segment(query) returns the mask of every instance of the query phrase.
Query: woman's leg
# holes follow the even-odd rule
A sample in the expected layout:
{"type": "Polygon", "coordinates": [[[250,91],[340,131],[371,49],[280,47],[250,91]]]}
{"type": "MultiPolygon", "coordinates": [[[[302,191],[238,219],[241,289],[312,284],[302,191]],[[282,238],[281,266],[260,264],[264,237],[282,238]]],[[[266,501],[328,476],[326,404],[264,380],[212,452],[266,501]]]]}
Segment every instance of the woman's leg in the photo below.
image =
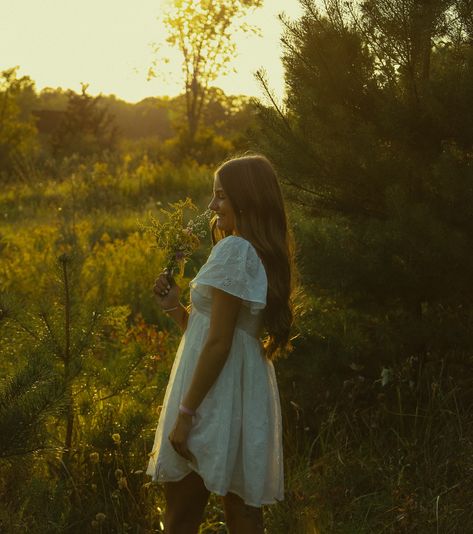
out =
{"type": "Polygon", "coordinates": [[[164,491],[166,500],[165,523],[165,530],[166,534],[196,534],[199,529],[205,507],[209,497],[209,492],[205,486],[201,477],[193,471],[181,480],[176,482],[168,482],[164,483],[164,491]]]}
{"type": "Polygon", "coordinates": [[[262,508],[246,505],[241,497],[229,492],[223,499],[226,522],[230,534],[263,534],[264,532],[262,508]]]}

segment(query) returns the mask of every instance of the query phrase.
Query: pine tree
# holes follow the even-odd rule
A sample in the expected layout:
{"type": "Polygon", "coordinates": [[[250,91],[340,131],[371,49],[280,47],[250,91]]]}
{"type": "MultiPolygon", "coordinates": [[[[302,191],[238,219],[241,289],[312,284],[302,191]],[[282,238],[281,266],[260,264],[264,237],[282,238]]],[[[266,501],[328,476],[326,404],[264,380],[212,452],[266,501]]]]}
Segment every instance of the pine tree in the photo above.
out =
{"type": "Polygon", "coordinates": [[[85,157],[101,154],[107,151],[113,151],[116,147],[118,132],[114,117],[102,103],[100,96],[92,97],[87,93],[88,85],[82,84],[81,94],[77,94],[72,91],[68,91],[68,104],[61,121],[51,139],[51,144],[53,152],[56,157],[75,154],[85,157]]]}
{"type": "MultiPolygon", "coordinates": [[[[282,365],[283,388],[305,413],[305,425],[315,429],[313,446],[321,456],[317,487],[338,482],[353,491],[351,505],[346,504],[348,530],[358,530],[351,521],[361,508],[360,497],[371,493],[382,499],[378,476],[389,489],[418,487],[417,512],[408,531],[424,532],[433,525],[421,511],[443,487],[471,487],[465,474],[471,441],[471,381],[473,273],[473,164],[473,105],[473,43],[471,39],[471,3],[440,1],[380,0],[354,2],[326,1],[324,12],[311,0],[300,0],[305,10],[301,19],[293,22],[284,19],[285,33],[283,39],[287,96],[280,105],[272,95],[263,73],[258,74],[267,95],[266,103],[259,103],[261,149],[276,163],[292,207],[306,302],[295,355],[282,365]],[[335,450],[343,456],[333,464],[327,457],[335,450]],[[376,473],[368,474],[370,465],[376,466],[376,473]],[[459,440],[458,427],[465,429],[459,440]]],[[[436,529],[447,530],[473,517],[457,512],[453,495],[449,516],[439,516],[436,529]]],[[[382,530],[367,503],[364,528],[382,530]]],[[[390,500],[380,523],[386,525],[393,506],[390,500]]],[[[323,502],[331,514],[339,514],[339,508],[323,502]]],[[[463,505],[471,500],[471,491],[465,489],[463,505]]]]}
{"type": "Polygon", "coordinates": [[[55,419],[62,416],[65,410],[65,393],[63,381],[54,371],[48,358],[45,354],[38,350],[35,354],[29,354],[27,364],[12,375],[4,378],[0,392],[0,459],[14,463],[15,459],[51,446],[48,442],[48,436],[46,430],[46,424],[48,420],[55,419]]]}

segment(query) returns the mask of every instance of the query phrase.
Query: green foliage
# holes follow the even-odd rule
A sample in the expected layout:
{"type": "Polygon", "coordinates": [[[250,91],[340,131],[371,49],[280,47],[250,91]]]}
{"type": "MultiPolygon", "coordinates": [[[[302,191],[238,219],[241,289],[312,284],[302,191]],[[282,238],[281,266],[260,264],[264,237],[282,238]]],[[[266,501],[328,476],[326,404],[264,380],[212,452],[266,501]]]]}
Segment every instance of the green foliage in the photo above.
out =
{"type": "Polygon", "coordinates": [[[0,152],[3,182],[21,181],[36,189],[45,181],[53,177],[59,180],[77,171],[78,166],[106,162],[113,165],[123,157],[134,160],[148,158],[155,164],[169,161],[178,166],[184,163],[215,164],[226,158],[235,150],[247,147],[245,132],[254,120],[254,109],[248,98],[226,95],[216,87],[208,87],[208,105],[203,108],[200,128],[191,142],[185,123],[185,95],[172,98],[147,98],[136,104],[125,103],[112,95],[92,97],[87,92],[87,85],[83,85],[82,92],[78,94],[71,90],[45,88],[37,95],[30,77],[17,78],[17,68],[4,71],[2,125],[0,129],[0,152]]]}
{"type": "Polygon", "coordinates": [[[146,98],[135,104],[131,104],[118,99],[113,97],[103,97],[102,103],[107,106],[109,111],[115,118],[116,124],[121,136],[129,139],[158,138],[161,142],[173,136],[172,115],[176,102],[179,97],[172,98],[166,97],[161,98],[153,97],[146,98]]]}
{"type": "Polygon", "coordinates": [[[13,236],[7,236],[8,245],[2,251],[2,265],[6,265],[4,288],[16,297],[5,296],[1,309],[2,344],[0,348],[2,375],[6,376],[0,390],[0,495],[3,503],[0,524],[8,533],[28,528],[34,532],[61,532],[68,528],[92,531],[98,520],[107,531],[126,530],[126,524],[145,525],[159,520],[159,513],[148,518],[142,504],[148,497],[143,467],[146,457],[146,443],[151,440],[156,419],[149,406],[162,396],[169,370],[169,357],[175,349],[175,338],[145,322],[138,312],[132,316],[130,306],[113,304],[113,300],[134,303],[139,310],[147,310],[140,302],[135,302],[116,273],[116,266],[124,266],[123,258],[140,271],[140,276],[124,269],[123,274],[135,284],[133,291],[147,289],[143,268],[148,263],[142,252],[152,248],[134,233],[127,242],[116,241],[114,249],[108,237],[92,248],[87,247],[91,228],[76,221],[73,227],[64,221],[59,229],[51,228],[49,233],[15,234],[16,254],[9,255],[13,236]],[[21,472],[28,465],[28,473],[21,472]]]}
{"type": "Polygon", "coordinates": [[[107,109],[99,105],[100,97],[93,97],[87,94],[87,84],[83,84],[81,95],[69,90],[67,106],[60,123],[52,138],[52,148],[56,157],[76,154],[80,156],[89,156],[98,155],[105,151],[112,151],[116,148],[117,136],[117,129],[114,123],[114,118],[107,109]]]}
{"type": "Polygon", "coordinates": [[[63,414],[65,410],[65,394],[63,384],[51,367],[51,362],[45,356],[43,347],[43,354],[39,350],[35,353],[30,354],[27,363],[14,374],[6,377],[1,385],[0,396],[0,459],[14,465],[17,458],[45,448],[48,440],[46,429],[46,422],[63,414]]]}
{"type": "Polygon", "coordinates": [[[28,160],[35,156],[38,148],[37,143],[35,122],[31,112],[35,97],[33,81],[27,76],[17,77],[18,66],[1,72],[0,77],[0,182],[12,181],[14,177],[22,168],[28,160]]]}
{"type": "MultiPolygon", "coordinates": [[[[187,127],[186,134],[191,147],[199,129],[202,117],[212,96],[211,85],[219,76],[227,72],[229,61],[236,55],[236,45],[233,36],[236,31],[256,31],[256,28],[243,21],[245,15],[262,5],[262,0],[223,0],[217,3],[210,0],[197,1],[191,0],[173,0],[164,13],[163,21],[168,31],[167,42],[170,46],[177,48],[182,56],[183,83],[185,99],[185,116],[187,127]]],[[[158,62],[150,68],[150,76],[154,76],[158,62]]]]}
{"type": "MultiPolygon", "coordinates": [[[[30,182],[21,186],[6,187],[0,196],[0,213],[4,221],[14,223],[18,218],[43,217],[50,221],[57,215],[70,218],[71,222],[78,219],[80,213],[89,214],[96,212],[97,222],[96,228],[99,232],[101,226],[111,235],[120,237],[122,225],[128,222],[132,217],[147,211],[154,211],[169,201],[174,201],[180,197],[191,196],[200,204],[202,197],[208,198],[212,172],[209,167],[190,161],[183,163],[177,167],[168,161],[160,163],[151,160],[147,155],[127,153],[113,161],[80,163],[71,161],[71,174],[66,174],[68,165],[65,166],[63,179],[59,182],[53,178],[39,182],[30,182]],[[108,222],[100,223],[104,215],[118,219],[109,227],[108,222]],[[119,217],[115,215],[117,205],[126,212],[119,217]]],[[[136,230],[137,224],[133,221],[132,225],[136,230]]]]}
{"type": "Polygon", "coordinates": [[[471,41],[457,23],[466,15],[450,2],[326,2],[323,12],[310,0],[303,0],[304,16],[296,22],[285,21],[284,39],[287,94],[283,107],[272,98],[263,73],[258,74],[271,105],[259,104],[261,147],[277,164],[294,207],[292,211],[305,295],[295,355],[280,365],[282,391],[301,409],[312,448],[307,460],[315,474],[308,475],[314,488],[320,488],[310,502],[317,511],[315,527],[322,532],[461,532],[462,526],[473,524],[467,503],[472,499],[465,461],[471,449],[471,379],[466,377],[473,346],[471,273],[473,269],[471,208],[473,179],[471,124],[471,41]]]}

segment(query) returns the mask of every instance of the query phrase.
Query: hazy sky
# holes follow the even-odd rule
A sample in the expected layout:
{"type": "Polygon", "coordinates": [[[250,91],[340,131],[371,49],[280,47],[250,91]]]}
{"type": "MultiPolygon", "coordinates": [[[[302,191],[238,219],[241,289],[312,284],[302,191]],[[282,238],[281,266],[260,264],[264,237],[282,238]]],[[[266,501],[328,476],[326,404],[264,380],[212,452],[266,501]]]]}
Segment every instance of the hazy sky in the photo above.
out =
{"type": "MultiPolygon", "coordinates": [[[[114,94],[133,103],[147,96],[174,95],[182,92],[182,81],[177,73],[147,81],[147,72],[153,57],[150,44],[163,38],[163,29],[156,20],[165,0],[0,0],[1,9],[0,24],[0,71],[19,64],[20,74],[31,76],[39,90],[45,87],[61,87],[79,90],[81,82],[89,83],[89,93],[114,94]]],[[[252,18],[252,22],[261,28],[263,36],[244,36],[238,38],[239,56],[234,63],[237,73],[218,80],[215,84],[230,94],[262,95],[252,73],[260,67],[266,68],[272,86],[278,95],[283,95],[283,71],[280,60],[281,49],[279,42],[282,27],[276,15],[283,11],[292,18],[299,16],[301,11],[298,0],[265,0],[264,5],[252,18]]],[[[173,59],[172,64],[177,67],[179,60],[173,59]]]]}

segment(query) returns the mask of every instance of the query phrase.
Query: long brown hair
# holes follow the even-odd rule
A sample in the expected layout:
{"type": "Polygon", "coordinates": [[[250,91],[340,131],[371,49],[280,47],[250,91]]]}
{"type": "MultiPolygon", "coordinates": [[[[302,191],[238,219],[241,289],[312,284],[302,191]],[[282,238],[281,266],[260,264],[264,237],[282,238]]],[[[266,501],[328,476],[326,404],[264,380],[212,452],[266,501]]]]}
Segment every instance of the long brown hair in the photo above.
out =
{"type": "MultiPolygon", "coordinates": [[[[268,280],[267,302],[263,318],[263,325],[267,333],[265,347],[267,358],[274,359],[281,351],[290,350],[290,333],[293,322],[293,312],[292,295],[295,283],[294,244],[288,225],[286,211],[279,183],[274,168],[266,157],[256,154],[242,156],[228,160],[217,169],[216,173],[235,213],[236,227],[240,236],[248,240],[255,248],[264,265],[268,280]]],[[[213,223],[212,228],[212,236],[214,243],[225,236],[213,223]]]]}

